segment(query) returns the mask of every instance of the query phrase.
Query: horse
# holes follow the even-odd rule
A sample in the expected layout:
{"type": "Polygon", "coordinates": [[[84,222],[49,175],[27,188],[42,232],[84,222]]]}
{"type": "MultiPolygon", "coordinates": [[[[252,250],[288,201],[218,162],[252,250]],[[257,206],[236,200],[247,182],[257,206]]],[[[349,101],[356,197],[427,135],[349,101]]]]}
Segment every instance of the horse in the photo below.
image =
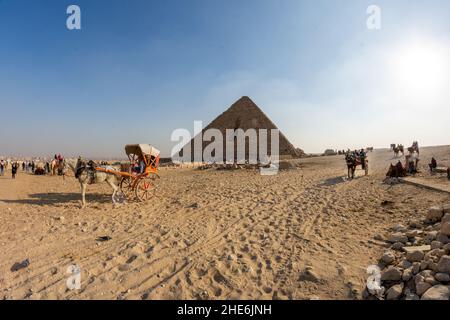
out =
{"type": "Polygon", "coordinates": [[[112,197],[112,201],[115,205],[116,201],[116,195],[119,191],[121,193],[119,186],[121,179],[116,175],[112,173],[100,171],[96,171],[92,163],[81,159],[81,157],[80,156],[74,165],[74,161],[66,161],[67,164],[74,173],[80,184],[82,200],[82,208],[86,207],[86,201],[85,196],[88,183],[89,184],[93,184],[105,182],[109,184],[113,191],[112,197]]]}
{"type": "Polygon", "coordinates": [[[396,144],[391,144],[390,146],[390,150],[394,150],[396,148],[396,144]]]}
{"type": "Polygon", "coordinates": [[[348,173],[348,178],[350,179],[354,179],[357,163],[356,158],[355,156],[348,153],[347,155],[346,153],[345,160],[347,165],[348,173]]]}

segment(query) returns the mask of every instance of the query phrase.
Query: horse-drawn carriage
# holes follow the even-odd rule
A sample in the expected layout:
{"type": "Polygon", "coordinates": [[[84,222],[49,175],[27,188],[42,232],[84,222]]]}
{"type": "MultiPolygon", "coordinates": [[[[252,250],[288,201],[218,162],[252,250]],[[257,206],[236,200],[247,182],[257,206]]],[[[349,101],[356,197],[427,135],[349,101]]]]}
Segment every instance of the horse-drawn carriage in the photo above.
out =
{"type": "Polygon", "coordinates": [[[111,173],[117,176],[121,177],[120,184],[120,189],[127,199],[132,199],[134,197],[139,201],[145,201],[149,199],[155,187],[156,181],[160,178],[158,174],[158,168],[160,156],[160,151],[148,144],[137,144],[133,145],[125,145],[125,151],[129,159],[129,165],[125,166],[122,166],[120,171],[105,167],[96,167],[95,170],[99,172],[111,173]]]}

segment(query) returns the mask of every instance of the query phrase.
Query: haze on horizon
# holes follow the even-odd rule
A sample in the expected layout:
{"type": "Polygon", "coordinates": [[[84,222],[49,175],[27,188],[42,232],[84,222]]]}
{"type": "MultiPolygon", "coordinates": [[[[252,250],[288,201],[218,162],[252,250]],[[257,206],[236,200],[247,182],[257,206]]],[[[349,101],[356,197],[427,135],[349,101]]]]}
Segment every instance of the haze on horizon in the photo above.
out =
{"type": "Polygon", "coordinates": [[[152,143],[167,157],[175,143],[170,141],[171,132],[179,127],[193,130],[194,120],[202,120],[205,126],[242,96],[249,96],[271,119],[293,144],[308,153],[319,153],[329,148],[340,149],[368,147],[387,148],[392,142],[410,145],[416,139],[420,145],[450,145],[450,60],[450,2],[444,0],[350,1],[247,0],[243,1],[170,0],[162,2],[140,0],[130,1],[44,0],[26,1],[0,0],[0,151],[0,155],[26,155],[47,156],[58,152],[68,156],[83,155],[93,157],[123,157],[125,143],[152,143]],[[72,3],[81,7],[82,30],[66,29],[66,9],[72,3]],[[368,30],[366,8],[373,3],[381,8],[381,30],[368,30]]]}

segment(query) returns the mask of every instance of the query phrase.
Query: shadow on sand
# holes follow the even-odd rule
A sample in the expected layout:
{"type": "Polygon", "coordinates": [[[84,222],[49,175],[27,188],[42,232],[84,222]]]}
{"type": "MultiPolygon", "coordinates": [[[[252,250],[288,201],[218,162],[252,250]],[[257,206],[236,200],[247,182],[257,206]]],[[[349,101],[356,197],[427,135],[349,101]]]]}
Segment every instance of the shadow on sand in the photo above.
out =
{"type": "Polygon", "coordinates": [[[327,179],[318,184],[318,186],[332,186],[344,183],[362,178],[362,176],[355,176],[355,178],[351,179],[350,179],[346,176],[339,176],[341,177],[336,177],[327,179]]]}
{"type": "Polygon", "coordinates": [[[333,186],[339,184],[344,183],[348,181],[348,178],[343,176],[339,177],[336,177],[327,179],[318,184],[318,186],[333,186]]]}
{"type": "MultiPolygon", "coordinates": [[[[39,193],[37,194],[31,194],[28,199],[18,199],[14,200],[6,199],[0,199],[1,202],[7,203],[22,204],[39,205],[44,206],[48,205],[69,204],[81,204],[81,193],[39,193]]],[[[95,193],[93,194],[86,194],[86,202],[107,203],[111,203],[111,196],[109,195],[95,193]]]]}

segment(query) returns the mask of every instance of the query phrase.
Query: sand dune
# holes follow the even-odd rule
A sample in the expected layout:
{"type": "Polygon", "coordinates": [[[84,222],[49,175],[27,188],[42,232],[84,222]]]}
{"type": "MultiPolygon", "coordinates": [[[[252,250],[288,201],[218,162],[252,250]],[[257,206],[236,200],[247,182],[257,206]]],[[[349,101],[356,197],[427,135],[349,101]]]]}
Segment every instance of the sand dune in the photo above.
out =
{"type": "MultiPolygon", "coordinates": [[[[366,282],[366,268],[383,253],[385,244],[373,239],[376,234],[386,234],[392,225],[421,217],[424,211],[433,204],[450,201],[449,195],[406,185],[384,185],[382,180],[390,162],[396,162],[389,150],[377,150],[369,155],[371,172],[366,178],[359,169],[357,179],[349,182],[342,178],[346,173],[345,163],[341,156],[313,158],[298,160],[299,168],[272,176],[262,176],[255,170],[226,171],[185,169],[161,169],[161,180],[153,200],[146,203],[131,203],[114,208],[110,199],[111,192],[107,184],[88,187],[88,208],[80,209],[79,185],[73,177],[63,182],[61,177],[33,176],[20,172],[16,181],[11,180],[9,175],[0,178],[0,299],[286,299],[346,299],[359,298],[366,282]],[[82,286],[80,290],[69,290],[66,285],[68,265],[80,265],[82,286]],[[12,265],[27,258],[31,264],[17,273],[10,270],[12,265]],[[102,236],[109,236],[112,240],[101,242],[96,240],[102,236]],[[393,202],[388,206],[380,205],[385,199],[393,202]]],[[[450,147],[435,147],[421,149],[422,167],[433,154],[446,165],[450,165],[450,147]]]]}

